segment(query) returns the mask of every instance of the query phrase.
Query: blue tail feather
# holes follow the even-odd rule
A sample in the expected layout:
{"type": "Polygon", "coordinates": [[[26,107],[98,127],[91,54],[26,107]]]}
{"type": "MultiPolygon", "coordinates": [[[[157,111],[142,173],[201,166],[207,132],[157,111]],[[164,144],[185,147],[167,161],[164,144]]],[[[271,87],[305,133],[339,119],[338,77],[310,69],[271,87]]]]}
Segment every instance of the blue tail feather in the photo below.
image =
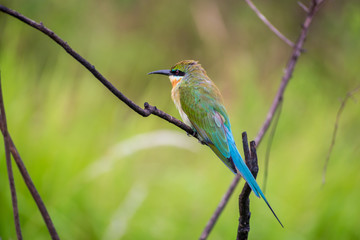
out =
{"type": "Polygon", "coordinates": [[[252,174],[243,160],[239,152],[236,147],[233,137],[231,132],[227,131],[227,138],[229,146],[230,154],[231,157],[236,167],[242,176],[248,184],[256,196],[259,198],[261,197],[265,202],[275,217],[282,227],[283,227],[282,223],[281,222],[271,207],[260,188],[252,174]]]}

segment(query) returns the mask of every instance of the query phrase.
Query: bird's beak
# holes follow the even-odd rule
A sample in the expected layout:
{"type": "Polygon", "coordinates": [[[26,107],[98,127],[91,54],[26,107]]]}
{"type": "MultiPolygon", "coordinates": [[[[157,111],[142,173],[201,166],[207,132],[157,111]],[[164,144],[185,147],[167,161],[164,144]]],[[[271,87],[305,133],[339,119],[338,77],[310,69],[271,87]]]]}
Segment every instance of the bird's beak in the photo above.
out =
{"type": "Polygon", "coordinates": [[[148,73],[148,75],[153,74],[158,74],[165,75],[169,76],[170,74],[170,70],[157,70],[159,71],[155,71],[148,73]]]}

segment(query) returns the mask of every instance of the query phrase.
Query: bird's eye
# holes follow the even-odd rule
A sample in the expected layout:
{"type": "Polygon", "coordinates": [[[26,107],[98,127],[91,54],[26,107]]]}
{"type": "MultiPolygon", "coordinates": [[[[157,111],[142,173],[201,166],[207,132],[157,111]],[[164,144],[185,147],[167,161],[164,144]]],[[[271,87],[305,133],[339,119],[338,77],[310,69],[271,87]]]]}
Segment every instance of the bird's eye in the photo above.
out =
{"type": "Polygon", "coordinates": [[[185,73],[177,69],[173,69],[172,71],[171,69],[171,74],[175,76],[184,76],[185,74],[185,73]]]}

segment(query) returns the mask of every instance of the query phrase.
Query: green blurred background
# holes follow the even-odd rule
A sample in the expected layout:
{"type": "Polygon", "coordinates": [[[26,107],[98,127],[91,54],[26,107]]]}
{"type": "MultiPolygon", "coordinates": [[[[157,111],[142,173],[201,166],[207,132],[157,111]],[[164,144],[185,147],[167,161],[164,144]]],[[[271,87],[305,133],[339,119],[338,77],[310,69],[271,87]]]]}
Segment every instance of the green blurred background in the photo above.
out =
{"type": "MultiPolygon", "coordinates": [[[[9,130],[62,239],[197,239],[234,176],[206,146],[202,146],[176,127],[154,116],[143,118],[131,110],[108,91],[86,70],[48,37],[7,15],[0,13],[0,66],[9,130]]],[[[249,138],[254,138],[263,122],[280,82],[291,48],[281,41],[257,18],[244,1],[198,0],[194,1],[96,0],[63,1],[47,0],[1,0],[1,4],[14,9],[53,30],[80,54],[88,60],[125,95],[141,106],[146,101],[172,115],[180,118],[170,98],[171,85],[166,77],[145,75],[150,71],[168,68],[179,60],[192,59],[199,60],[222,92],[231,120],[235,139],[241,146],[241,132],[247,131],[249,138]]],[[[360,131],[359,127],[360,113],[359,103],[349,99],[340,120],[338,134],[328,168],[326,185],[322,185],[322,170],[331,141],[336,114],[346,93],[359,85],[360,21],[360,2],[330,0],[315,18],[305,45],[306,52],[301,57],[285,94],[282,113],[272,147],[266,196],[286,228],[281,228],[263,201],[251,195],[251,239],[359,239],[360,203],[360,131]]],[[[287,36],[295,42],[305,15],[295,0],[285,1],[256,1],[258,8],[287,36]]],[[[21,224],[25,239],[49,239],[49,235],[35,204],[14,165],[21,224]]],[[[5,163],[2,138],[0,144],[0,239],[16,239],[5,163]]],[[[235,239],[238,221],[237,196],[241,189],[239,186],[208,239],[235,239]]],[[[267,135],[258,150],[260,170],[258,181],[262,186],[267,135]]]]}

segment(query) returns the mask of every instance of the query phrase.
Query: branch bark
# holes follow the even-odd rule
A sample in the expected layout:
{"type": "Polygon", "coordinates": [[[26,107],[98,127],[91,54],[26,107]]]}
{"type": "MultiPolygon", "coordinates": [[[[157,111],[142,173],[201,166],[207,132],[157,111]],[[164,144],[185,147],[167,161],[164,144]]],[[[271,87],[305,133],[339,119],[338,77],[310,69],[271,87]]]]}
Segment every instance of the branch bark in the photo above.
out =
{"type": "Polygon", "coordinates": [[[15,184],[14,180],[11,160],[10,147],[10,139],[7,127],[6,115],[5,110],[2,91],[1,76],[1,72],[0,74],[0,127],[2,130],[4,140],[7,169],[8,176],[9,180],[11,195],[13,211],[15,226],[16,233],[17,237],[18,240],[21,240],[22,238],[18,208],[17,198],[15,184]]]}
{"type": "MultiPolygon", "coordinates": [[[[239,215],[240,213],[237,235],[237,240],[244,240],[248,239],[248,234],[250,230],[250,219],[251,215],[250,208],[250,202],[249,198],[251,191],[250,186],[246,183],[243,188],[241,193],[239,196],[239,215]]],[[[242,135],[243,141],[243,147],[244,151],[245,161],[249,169],[253,175],[255,179],[256,179],[259,168],[258,167],[258,163],[256,151],[256,146],[254,141],[250,141],[250,151],[249,151],[247,135],[245,131],[242,135]]]]}
{"type": "Polygon", "coordinates": [[[14,159],[23,178],[25,183],[38,207],[41,214],[47,227],[52,239],[56,240],[60,239],[53,224],[49,214],[29,174],[22,160],[12,139],[7,129],[6,119],[4,106],[2,97],[1,80],[0,82],[0,104],[1,114],[0,125],[0,129],[4,137],[5,145],[6,156],[7,160],[8,170],[10,184],[12,197],[12,203],[14,211],[14,215],[16,231],[18,239],[22,239],[20,224],[19,219],[15,188],[14,183],[11,165],[10,151],[14,159]]]}
{"type": "MultiPolygon", "coordinates": [[[[274,117],[275,113],[283,99],[284,93],[287,86],[290,80],[298,59],[301,54],[302,46],[303,46],[310,26],[316,13],[318,12],[325,0],[312,0],[311,5],[302,26],[302,30],[294,47],[289,61],[288,62],[277,93],[269,110],[265,120],[258,133],[255,139],[256,146],[258,147],[262,140],[265,134],[268,130],[271,123],[274,117]]],[[[214,213],[208,222],[202,233],[202,239],[206,239],[210,233],[220,215],[234,191],[240,179],[239,175],[235,176],[228,189],[225,193],[221,201],[218,205],[214,213]]]]}

